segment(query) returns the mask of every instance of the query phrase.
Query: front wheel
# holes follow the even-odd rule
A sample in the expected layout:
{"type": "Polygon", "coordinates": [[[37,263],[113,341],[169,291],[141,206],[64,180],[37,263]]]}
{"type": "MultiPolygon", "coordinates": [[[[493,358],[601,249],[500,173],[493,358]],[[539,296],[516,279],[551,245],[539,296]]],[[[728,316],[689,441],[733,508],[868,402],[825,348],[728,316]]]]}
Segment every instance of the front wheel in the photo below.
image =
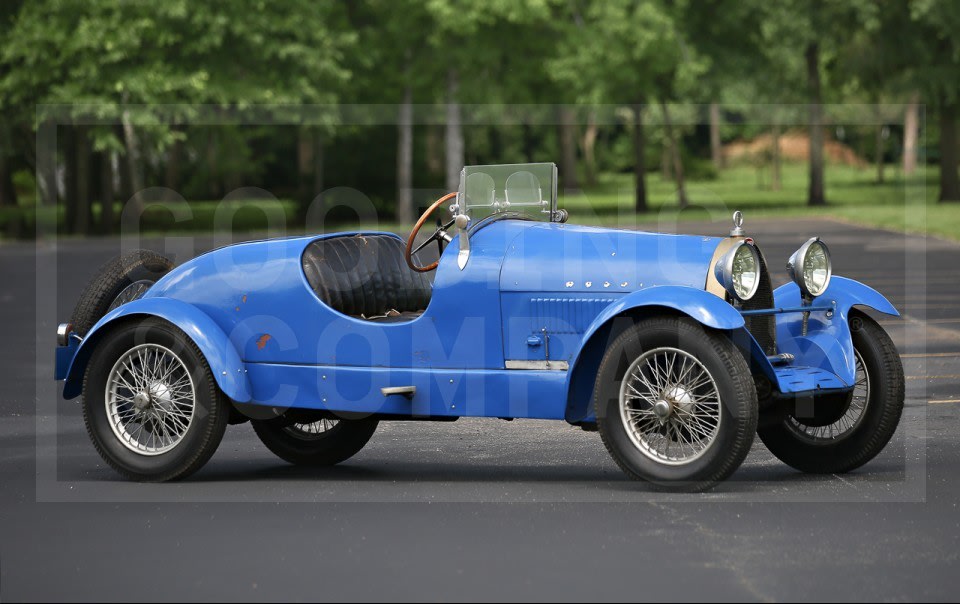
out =
{"type": "Polygon", "coordinates": [[[258,437],[269,450],[282,459],[292,464],[317,467],[331,466],[346,460],[360,451],[371,438],[377,427],[378,421],[374,419],[321,419],[308,423],[291,423],[280,418],[268,420],[250,420],[258,437]]]}
{"type": "Polygon", "coordinates": [[[674,490],[705,490],[730,476],[744,460],[752,444],[758,419],[757,395],[748,365],[739,351],[726,336],[687,319],[664,317],[640,321],[624,331],[609,347],[601,363],[594,391],[594,402],[599,432],[611,456],[628,476],[674,490]]]}
{"type": "Polygon", "coordinates": [[[89,435],[98,453],[116,471],[127,478],[140,481],[159,482],[183,478],[197,470],[209,460],[223,437],[230,412],[230,403],[219,389],[201,352],[183,332],[167,322],[152,318],[141,321],[124,323],[112,330],[97,344],[86,370],[83,388],[83,417],[89,435]]]}
{"type": "Polygon", "coordinates": [[[865,315],[853,313],[850,322],[856,363],[855,384],[849,399],[843,401],[840,409],[828,409],[825,417],[802,418],[789,416],[781,423],[761,428],[758,433],[762,441],[777,458],[798,470],[810,473],[845,473],[862,466],[879,454],[895,433],[903,410],[905,394],[902,364],[894,344],[887,333],[874,321],[865,315]]]}

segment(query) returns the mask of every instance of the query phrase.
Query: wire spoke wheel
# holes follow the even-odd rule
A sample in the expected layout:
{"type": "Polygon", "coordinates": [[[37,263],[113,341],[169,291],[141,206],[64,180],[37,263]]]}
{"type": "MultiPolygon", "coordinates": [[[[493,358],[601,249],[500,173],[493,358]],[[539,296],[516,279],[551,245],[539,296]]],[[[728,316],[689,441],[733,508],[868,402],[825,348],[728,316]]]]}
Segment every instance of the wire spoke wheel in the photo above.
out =
{"type": "Polygon", "coordinates": [[[107,309],[107,313],[125,304],[138,299],[144,295],[153,285],[155,281],[145,279],[134,282],[124,288],[113,300],[107,309]]]}
{"type": "Polygon", "coordinates": [[[826,425],[809,425],[791,416],[786,420],[786,426],[802,439],[817,444],[823,444],[837,441],[846,438],[861,424],[868,408],[870,397],[870,378],[860,352],[854,349],[856,363],[855,382],[850,403],[842,416],[834,422],[826,425]]]}
{"type": "Polygon", "coordinates": [[[328,435],[338,424],[339,420],[323,418],[315,422],[307,423],[297,423],[284,427],[284,431],[296,438],[304,440],[315,440],[320,439],[328,435]]]}
{"type": "Polygon", "coordinates": [[[194,420],[196,404],[196,392],[194,380],[184,362],[171,350],[161,345],[149,343],[136,346],[120,356],[109,373],[106,382],[105,403],[108,421],[117,439],[128,449],[141,455],[156,456],[172,450],[183,440],[194,420]]]}
{"type": "Polygon", "coordinates": [[[631,440],[644,455],[659,463],[670,465],[683,465],[700,458],[717,439],[722,419],[722,407],[718,386],[707,368],[694,356],[677,348],[661,347],[644,353],[631,364],[621,382],[619,403],[621,419],[631,440]]]}

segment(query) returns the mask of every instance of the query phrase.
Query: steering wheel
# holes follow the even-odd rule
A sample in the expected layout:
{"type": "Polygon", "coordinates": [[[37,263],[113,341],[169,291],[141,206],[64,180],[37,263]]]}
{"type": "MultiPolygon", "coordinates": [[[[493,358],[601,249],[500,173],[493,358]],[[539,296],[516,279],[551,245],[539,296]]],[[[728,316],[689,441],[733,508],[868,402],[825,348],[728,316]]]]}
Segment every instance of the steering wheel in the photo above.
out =
{"type": "Polygon", "coordinates": [[[438,260],[426,266],[418,266],[413,261],[413,256],[432,242],[437,241],[441,254],[443,243],[449,242],[452,238],[447,232],[454,224],[454,219],[444,224],[438,218],[436,231],[417,247],[413,247],[416,238],[420,230],[432,213],[445,202],[456,196],[456,191],[445,195],[434,202],[419,218],[413,228],[407,240],[404,256],[407,264],[414,271],[423,273],[435,270],[439,264],[438,260]]]}

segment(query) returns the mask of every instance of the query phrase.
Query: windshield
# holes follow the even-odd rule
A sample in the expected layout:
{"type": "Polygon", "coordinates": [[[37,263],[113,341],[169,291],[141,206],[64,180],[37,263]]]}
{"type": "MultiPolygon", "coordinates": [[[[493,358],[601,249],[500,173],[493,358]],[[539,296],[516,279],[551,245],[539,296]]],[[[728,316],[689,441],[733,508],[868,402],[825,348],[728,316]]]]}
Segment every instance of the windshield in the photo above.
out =
{"type": "Polygon", "coordinates": [[[454,207],[454,213],[465,213],[475,223],[493,215],[513,216],[542,221],[553,221],[557,215],[557,169],[554,163],[535,163],[479,166],[467,166],[462,170],[456,205],[454,207]]]}

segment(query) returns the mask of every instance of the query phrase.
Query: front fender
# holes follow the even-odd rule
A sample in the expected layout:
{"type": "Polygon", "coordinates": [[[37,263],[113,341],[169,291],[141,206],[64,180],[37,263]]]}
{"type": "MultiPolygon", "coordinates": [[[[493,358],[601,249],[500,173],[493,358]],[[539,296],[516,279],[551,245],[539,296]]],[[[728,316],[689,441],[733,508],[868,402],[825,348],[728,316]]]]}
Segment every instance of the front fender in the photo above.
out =
{"type": "MultiPolygon", "coordinates": [[[[882,313],[894,316],[901,316],[896,308],[881,294],[869,286],[851,279],[837,276],[833,276],[827,290],[815,301],[818,305],[824,302],[836,302],[836,311],[847,314],[853,306],[865,306],[882,313]]],[[[796,307],[801,305],[801,293],[796,283],[790,282],[774,290],[775,307],[796,307]]]]}
{"type": "Polygon", "coordinates": [[[595,377],[607,345],[617,329],[613,324],[618,317],[640,310],[656,312],[665,310],[679,312],[710,328],[732,331],[744,328],[745,322],[741,314],[732,306],[722,299],[702,289],[686,286],[657,286],[630,293],[608,307],[587,328],[568,373],[567,382],[567,403],[565,417],[571,423],[589,422],[593,420],[590,404],[595,377]]]}
{"type": "Polygon", "coordinates": [[[137,300],[123,305],[108,313],[95,324],[83,339],[66,374],[63,396],[69,400],[81,394],[84,371],[97,342],[112,324],[125,317],[142,316],[152,316],[166,320],[180,329],[195,343],[204,356],[219,387],[231,399],[237,402],[249,402],[251,398],[251,389],[242,359],[226,334],[210,317],[195,306],[176,299],[160,297],[151,297],[137,300]]]}
{"type": "Polygon", "coordinates": [[[632,292],[608,307],[594,320],[585,333],[584,342],[588,339],[603,325],[612,318],[632,309],[646,307],[666,307],[687,315],[706,326],[716,329],[730,330],[743,327],[745,323],[740,313],[732,306],[717,296],[702,289],[686,286],[657,286],[632,292]]]}
{"type": "MultiPolygon", "coordinates": [[[[848,385],[854,385],[856,364],[849,322],[849,315],[852,308],[862,306],[893,316],[900,316],[899,312],[882,294],[862,283],[846,278],[833,276],[827,290],[815,300],[813,305],[818,307],[833,306],[833,317],[823,312],[810,313],[807,334],[803,334],[803,313],[786,313],[776,316],[778,351],[793,354],[798,365],[821,368],[831,371],[848,385]]],[[[800,307],[802,302],[799,286],[791,282],[774,290],[775,308],[800,307]]]]}

